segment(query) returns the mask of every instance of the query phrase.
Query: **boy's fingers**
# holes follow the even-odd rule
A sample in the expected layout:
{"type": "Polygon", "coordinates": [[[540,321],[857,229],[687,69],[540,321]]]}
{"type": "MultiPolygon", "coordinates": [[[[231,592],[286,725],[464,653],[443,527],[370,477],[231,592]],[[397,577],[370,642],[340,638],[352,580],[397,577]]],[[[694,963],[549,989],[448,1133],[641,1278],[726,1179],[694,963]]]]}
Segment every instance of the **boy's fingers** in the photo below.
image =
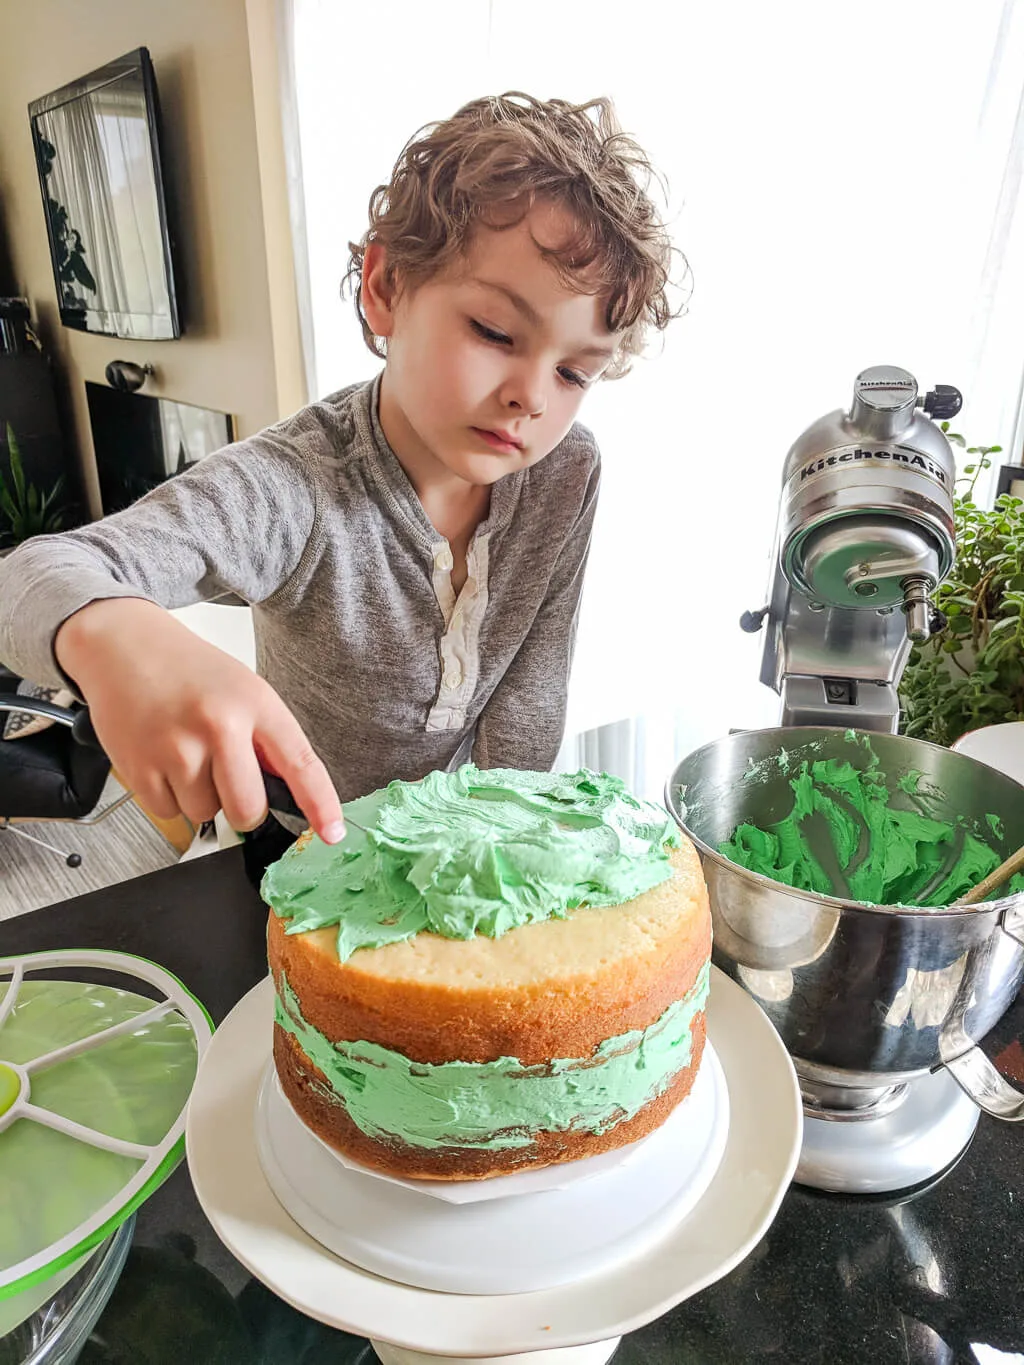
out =
{"type": "Polygon", "coordinates": [[[197,746],[187,745],[180,750],[174,764],[164,773],[181,813],[196,827],[213,817],[221,805],[212,774],[212,766],[209,756],[197,746]]]}
{"type": "Polygon", "coordinates": [[[239,832],[253,830],[261,824],[267,815],[268,807],[259,761],[251,745],[235,745],[216,752],[212,764],[213,779],[225,817],[231,828],[239,832]]]}
{"type": "Polygon", "coordinates": [[[214,818],[221,804],[212,779],[208,777],[181,787],[171,784],[180,811],[190,822],[196,828],[203,823],[214,818]]]}
{"type": "Polygon", "coordinates": [[[254,736],[257,749],[265,756],[269,766],[286,782],[300,808],[316,833],[327,843],[340,842],[345,833],[341,804],[327,771],[291,713],[282,705],[281,711],[275,714],[273,726],[258,729],[254,736]]]}
{"type": "Polygon", "coordinates": [[[138,804],[149,814],[159,819],[170,821],[178,817],[181,813],[177,800],[168,782],[161,774],[151,773],[133,782],[129,777],[125,779],[131,789],[138,804]]]}

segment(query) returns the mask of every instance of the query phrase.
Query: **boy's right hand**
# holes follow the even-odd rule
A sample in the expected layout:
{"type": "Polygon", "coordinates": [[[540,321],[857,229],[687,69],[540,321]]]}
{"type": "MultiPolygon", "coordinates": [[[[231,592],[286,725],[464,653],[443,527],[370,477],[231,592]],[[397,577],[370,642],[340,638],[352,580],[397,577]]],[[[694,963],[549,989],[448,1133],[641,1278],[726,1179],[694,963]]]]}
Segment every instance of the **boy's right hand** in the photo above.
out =
{"type": "Polygon", "coordinates": [[[151,813],[167,820],[183,813],[195,827],[222,810],[234,830],[254,829],[268,814],[261,768],[283,777],[313,829],[329,844],[345,835],[341,804],[326,769],[292,714],[274,690],[246,666],[207,642],[155,604],[137,598],[115,598],[93,602],[68,619],[57,632],[53,649],[61,668],[74,680],[87,702],[95,732],[118,774],[151,813]]]}

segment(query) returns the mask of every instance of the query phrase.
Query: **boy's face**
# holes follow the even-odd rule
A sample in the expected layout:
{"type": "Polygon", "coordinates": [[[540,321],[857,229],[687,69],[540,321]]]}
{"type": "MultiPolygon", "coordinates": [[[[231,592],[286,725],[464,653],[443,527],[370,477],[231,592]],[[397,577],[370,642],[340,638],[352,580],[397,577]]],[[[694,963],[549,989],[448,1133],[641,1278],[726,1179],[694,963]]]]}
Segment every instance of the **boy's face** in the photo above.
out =
{"type": "Polygon", "coordinates": [[[387,337],[388,357],[381,390],[380,417],[386,435],[416,486],[452,475],[473,486],[485,486],[514,471],[536,464],[567,434],[587,389],[599,378],[613,356],[620,336],[605,329],[603,298],[569,289],[537,247],[557,247],[566,241],[573,225],[565,210],[555,205],[538,205],[515,226],[502,230],[477,227],[467,253],[449,270],[388,300],[378,289],[384,262],[382,248],[369,248],[364,266],[364,311],[374,332],[387,337]]]}

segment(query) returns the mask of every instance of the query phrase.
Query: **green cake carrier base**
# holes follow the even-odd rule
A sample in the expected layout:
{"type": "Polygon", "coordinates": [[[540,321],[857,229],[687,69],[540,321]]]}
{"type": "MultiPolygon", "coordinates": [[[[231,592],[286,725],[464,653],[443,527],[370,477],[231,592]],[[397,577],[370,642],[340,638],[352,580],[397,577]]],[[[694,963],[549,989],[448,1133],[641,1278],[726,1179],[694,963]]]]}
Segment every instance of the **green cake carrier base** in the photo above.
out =
{"type": "Polygon", "coordinates": [[[65,1320],[106,1298],[123,1263],[131,1233],[121,1226],[174,1169],[183,1156],[185,1113],[200,1059],[212,1035],[213,1026],[203,1007],[172,974],[147,960],[118,952],[62,950],[0,959],[0,1361],[70,1359],[64,1352],[41,1354],[42,1331],[69,1339],[65,1320]],[[15,1339],[24,1339],[29,1354],[13,1355],[15,1339]]]}

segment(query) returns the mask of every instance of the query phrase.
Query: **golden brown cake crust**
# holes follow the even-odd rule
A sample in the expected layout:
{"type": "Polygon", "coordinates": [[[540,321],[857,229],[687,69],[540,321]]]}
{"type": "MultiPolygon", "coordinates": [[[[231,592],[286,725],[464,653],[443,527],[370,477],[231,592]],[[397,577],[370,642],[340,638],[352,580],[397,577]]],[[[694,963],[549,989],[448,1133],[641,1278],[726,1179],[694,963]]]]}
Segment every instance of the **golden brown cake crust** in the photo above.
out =
{"type": "Polygon", "coordinates": [[[414,1061],[434,1064],[457,1060],[482,1063],[510,1055],[531,1066],[558,1057],[586,1057],[605,1039],[648,1026],[691,988],[710,953],[710,916],[705,885],[696,849],[686,841],[670,854],[674,877],[620,907],[575,910],[568,918],[521,926],[498,939],[448,940],[429,933],[379,949],[356,951],[344,965],[338,961],[333,928],[288,936],[285,921],[269,913],[268,955],[276,984],[283,971],[307,1022],[332,1041],[368,1041],[401,1052],[414,1061]]]}
{"type": "Polygon", "coordinates": [[[488,1178],[590,1157],[628,1145],[657,1129],[691,1090],[702,1057],[707,1027],[703,1010],[695,1017],[692,1028],[693,1043],[690,1064],[677,1074],[668,1088],[634,1115],[600,1134],[579,1131],[538,1132],[529,1146],[497,1150],[472,1147],[418,1148],[399,1141],[384,1143],[365,1134],[351,1120],[341,1103],[328,1097],[331,1090],[321,1072],[308,1059],[296,1039],[274,1024],[274,1059],[282,1087],[296,1113],[315,1134],[353,1160],[386,1173],[414,1179],[459,1180],[488,1178]]]}

